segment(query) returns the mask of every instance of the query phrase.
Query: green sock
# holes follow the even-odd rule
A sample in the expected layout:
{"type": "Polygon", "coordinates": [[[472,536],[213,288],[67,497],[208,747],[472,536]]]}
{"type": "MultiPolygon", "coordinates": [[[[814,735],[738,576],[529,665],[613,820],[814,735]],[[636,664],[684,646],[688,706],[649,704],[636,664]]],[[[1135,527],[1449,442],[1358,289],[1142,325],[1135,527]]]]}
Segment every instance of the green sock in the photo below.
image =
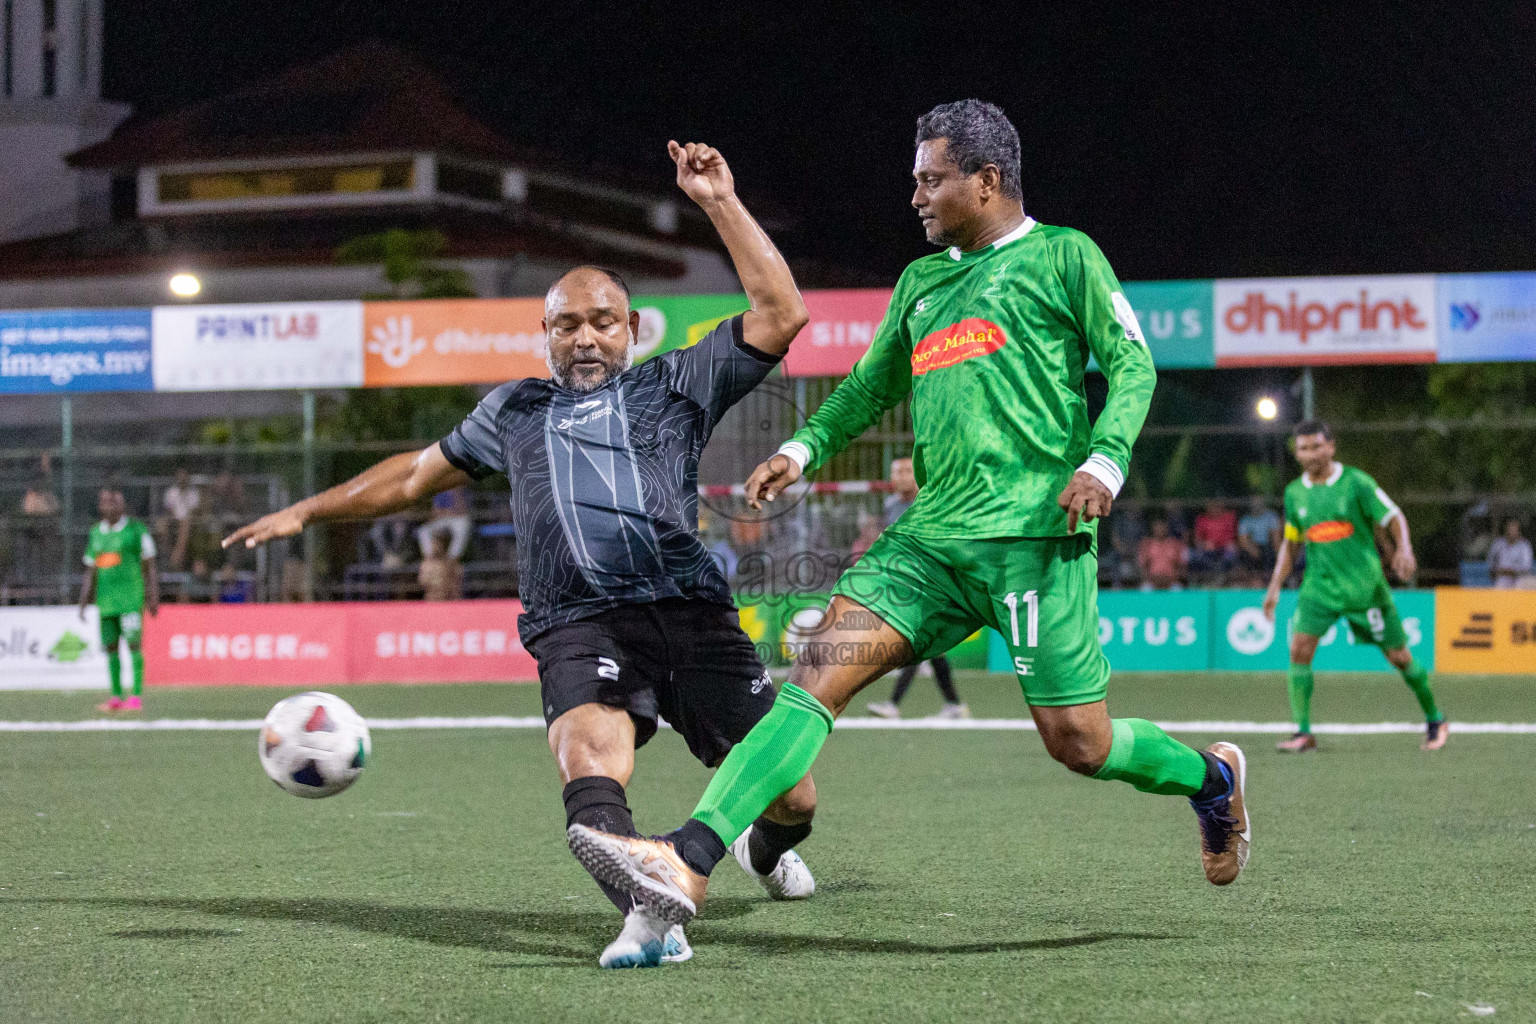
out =
{"type": "Polygon", "coordinates": [[[833,727],[834,715],[810,694],[791,683],[785,684],[768,714],[730,752],[710,782],[692,816],[713,830],[727,846],[736,840],[777,797],[797,784],[806,775],[833,727]]]}
{"type": "Polygon", "coordinates": [[[119,653],[114,650],[107,653],[108,668],[111,691],[114,698],[121,699],[123,695],[121,675],[121,662],[119,653]]]}
{"type": "Polygon", "coordinates": [[[1310,702],[1314,688],[1314,678],[1311,666],[1291,663],[1288,670],[1288,689],[1291,708],[1299,733],[1311,733],[1310,710],[1310,702]]]}
{"type": "Polygon", "coordinates": [[[144,672],[144,656],[141,649],[130,649],[132,669],[133,681],[132,696],[140,696],[142,691],[144,672]]]}
{"type": "Polygon", "coordinates": [[[1114,719],[1112,745],[1108,758],[1093,779],[1126,781],[1140,791],[1164,795],[1192,796],[1201,791],[1206,775],[1206,762],[1199,752],[1173,738],[1152,722],[1141,719],[1114,719]]]}
{"type": "Polygon", "coordinates": [[[1438,708],[1429,681],[1429,671],[1416,659],[1412,659],[1408,667],[1402,671],[1403,678],[1414,694],[1426,717],[1426,721],[1433,722],[1441,721],[1444,717],[1438,708]]]}

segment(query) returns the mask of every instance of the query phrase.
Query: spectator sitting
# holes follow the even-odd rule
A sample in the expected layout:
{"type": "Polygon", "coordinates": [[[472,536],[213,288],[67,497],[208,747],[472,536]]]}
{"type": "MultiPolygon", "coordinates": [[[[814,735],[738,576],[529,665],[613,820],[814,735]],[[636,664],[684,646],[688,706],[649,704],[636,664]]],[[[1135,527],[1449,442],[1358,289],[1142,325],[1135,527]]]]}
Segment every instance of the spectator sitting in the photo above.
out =
{"type": "Polygon", "coordinates": [[[471,529],[471,518],[469,512],[469,492],[467,487],[459,487],[436,494],[433,499],[431,516],[428,522],[419,528],[416,534],[424,559],[432,549],[431,539],[445,534],[449,537],[447,556],[455,561],[462,558],[467,547],[471,529]]]}
{"type": "Polygon", "coordinates": [[[193,518],[201,503],[201,497],[197,488],[191,484],[189,471],[184,467],[176,469],[174,484],[166,489],[163,496],[163,506],[170,519],[175,532],[172,542],[169,560],[171,569],[180,571],[186,562],[193,518]]]}
{"type": "Polygon", "coordinates": [[[227,466],[215,479],[209,488],[209,494],[211,511],[220,521],[243,520],[248,510],[244,484],[227,466]]]}
{"type": "Polygon", "coordinates": [[[1165,503],[1163,511],[1171,536],[1186,542],[1189,538],[1189,521],[1181,501],[1171,500],[1165,503]]]}
{"type": "Polygon", "coordinates": [[[447,536],[440,533],[431,536],[428,549],[420,564],[418,572],[418,581],[423,588],[425,600],[434,601],[456,600],[462,597],[464,567],[457,559],[452,557],[447,536]]]}
{"type": "Polygon", "coordinates": [[[240,579],[233,562],[226,562],[215,576],[217,587],[216,599],[218,603],[248,603],[254,598],[254,589],[250,581],[240,579]]]}
{"type": "Polygon", "coordinates": [[[851,551],[852,559],[856,562],[875,542],[883,531],[885,524],[885,520],[866,511],[861,510],[858,514],[859,533],[851,545],[851,551]]]}
{"type": "Polygon", "coordinates": [[[889,469],[889,479],[895,490],[884,501],[884,521],[886,526],[893,524],[915,501],[919,491],[915,476],[912,459],[908,458],[892,459],[889,469]]]}
{"type": "Polygon", "coordinates": [[[409,520],[405,514],[395,514],[375,520],[367,535],[373,551],[375,562],[386,569],[396,569],[402,567],[406,560],[404,552],[405,539],[409,526],[409,520]]]}
{"type": "Polygon", "coordinates": [[[1256,495],[1251,498],[1249,511],[1238,523],[1238,543],[1240,550],[1240,563],[1248,586],[1265,586],[1278,548],[1281,532],[1281,520],[1275,511],[1268,507],[1263,497],[1256,495]]]}
{"type": "Polygon", "coordinates": [[[1138,580],[1138,559],[1140,544],[1146,536],[1145,519],[1140,507],[1135,501],[1125,501],[1115,504],[1110,519],[1110,570],[1112,586],[1119,587],[1135,584],[1138,580]]]}
{"type": "Polygon", "coordinates": [[[58,515],[60,503],[52,488],[51,480],[46,476],[39,476],[31,482],[24,494],[21,505],[22,515],[40,517],[58,515]]]}
{"type": "Polygon", "coordinates": [[[1152,536],[1145,538],[1140,542],[1137,561],[1141,573],[1143,590],[1162,589],[1182,589],[1184,576],[1189,560],[1189,549],[1185,543],[1171,534],[1167,519],[1159,517],[1152,522],[1152,536]]]}
{"type": "Polygon", "coordinates": [[[739,561],[738,556],[726,538],[722,538],[711,544],[707,544],[707,535],[712,528],[713,522],[705,511],[701,510],[698,516],[698,532],[701,542],[706,544],[706,550],[727,580],[734,578],[739,561]]]}
{"type": "Polygon", "coordinates": [[[1223,582],[1226,572],[1236,565],[1238,558],[1238,526],[1236,514],[1217,499],[1207,503],[1204,511],[1197,516],[1195,521],[1192,566],[1196,571],[1215,574],[1218,585],[1223,582]]]}
{"type": "Polygon", "coordinates": [[[1531,576],[1533,565],[1533,549],[1530,541],[1522,536],[1521,524],[1517,518],[1511,517],[1505,521],[1503,534],[1491,543],[1488,553],[1489,564],[1494,586],[1501,589],[1510,589],[1521,585],[1521,578],[1531,576]]]}

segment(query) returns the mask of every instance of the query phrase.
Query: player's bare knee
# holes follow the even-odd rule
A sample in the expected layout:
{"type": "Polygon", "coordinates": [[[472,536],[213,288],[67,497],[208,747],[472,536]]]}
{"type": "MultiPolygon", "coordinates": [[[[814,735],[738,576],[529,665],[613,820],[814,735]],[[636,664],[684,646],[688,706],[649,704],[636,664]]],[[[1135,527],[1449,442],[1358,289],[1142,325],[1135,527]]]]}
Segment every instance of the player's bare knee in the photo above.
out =
{"type": "Polygon", "coordinates": [[[1091,776],[1099,771],[1108,757],[1109,750],[1097,733],[1089,730],[1057,730],[1046,738],[1047,751],[1053,759],[1075,773],[1091,776]]]}
{"type": "Polygon", "coordinates": [[[1404,647],[1396,650],[1384,652],[1387,659],[1393,666],[1401,670],[1408,668],[1412,661],[1412,655],[1408,648],[1404,647]]]}
{"type": "Polygon", "coordinates": [[[1310,665],[1315,655],[1317,647],[1317,639],[1298,634],[1291,639],[1289,655],[1291,663],[1301,665],[1310,665]]]}

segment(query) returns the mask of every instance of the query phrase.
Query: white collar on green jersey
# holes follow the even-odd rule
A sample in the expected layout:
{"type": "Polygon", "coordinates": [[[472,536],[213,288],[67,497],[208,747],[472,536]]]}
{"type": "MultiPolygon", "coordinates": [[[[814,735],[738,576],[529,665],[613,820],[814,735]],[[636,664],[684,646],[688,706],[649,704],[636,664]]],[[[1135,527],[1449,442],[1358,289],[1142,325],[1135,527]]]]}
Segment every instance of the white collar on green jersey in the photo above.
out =
{"type": "MultiPolygon", "coordinates": [[[[1026,216],[1023,222],[1015,229],[992,243],[990,248],[999,249],[1025,236],[1037,223],[1032,217],[1026,216]]],[[[949,256],[958,262],[965,253],[957,246],[953,246],[948,251],[949,256]]]]}
{"type": "Polygon", "coordinates": [[[102,520],[99,525],[104,532],[110,533],[119,532],[125,528],[128,522],[128,516],[125,514],[116,521],[112,523],[102,520]]]}
{"type": "MultiPolygon", "coordinates": [[[[1325,485],[1330,486],[1338,482],[1342,475],[1343,467],[1341,463],[1334,461],[1331,465],[1330,473],[1324,482],[1325,485]]],[[[1313,487],[1314,483],[1309,474],[1304,472],[1302,479],[1305,488],[1309,488],[1313,487]]]]}

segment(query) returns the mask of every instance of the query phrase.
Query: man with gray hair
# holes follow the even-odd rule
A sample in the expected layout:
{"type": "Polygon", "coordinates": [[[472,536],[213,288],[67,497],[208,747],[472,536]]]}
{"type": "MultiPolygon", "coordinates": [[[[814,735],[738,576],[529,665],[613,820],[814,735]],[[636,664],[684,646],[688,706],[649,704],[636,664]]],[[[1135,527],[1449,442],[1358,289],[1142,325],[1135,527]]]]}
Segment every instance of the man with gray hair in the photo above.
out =
{"type": "MultiPolygon", "coordinates": [[[[711,432],[729,408],[771,373],[809,317],[789,269],[773,243],[735,196],[732,172],[716,149],[700,144],[670,144],[679,186],[709,215],[732,258],[752,308],[720,325],[696,344],[631,368],[639,322],[624,281],[613,270],[585,265],[569,271],[547,292],[544,322],[551,380],[522,379],[498,387],[446,438],[422,451],[389,458],[351,480],[237,531],[223,542],[251,545],[299,533],[309,522],[386,515],[434,494],[498,472],[507,475],[519,541],[520,638],[537,660],[549,740],[563,780],[567,825],[587,825],[622,835],[637,835],[625,795],[637,747],[652,738],[662,717],[681,734],[696,757],[713,768],[773,705],[775,691],[753,644],[743,633],[726,579],[698,537],[697,463],[711,432]]],[[[793,848],[809,834],[816,793],[808,773],[776,797],[733,849],[738,861],[775,899],[805,899],[815,882],[793,848]]],[[[685,960],[692,954],[683,933],[616,887],[603,890],[626,917],[623,932],[599,957],[603,967],[640,967],[685,960]]]]}

